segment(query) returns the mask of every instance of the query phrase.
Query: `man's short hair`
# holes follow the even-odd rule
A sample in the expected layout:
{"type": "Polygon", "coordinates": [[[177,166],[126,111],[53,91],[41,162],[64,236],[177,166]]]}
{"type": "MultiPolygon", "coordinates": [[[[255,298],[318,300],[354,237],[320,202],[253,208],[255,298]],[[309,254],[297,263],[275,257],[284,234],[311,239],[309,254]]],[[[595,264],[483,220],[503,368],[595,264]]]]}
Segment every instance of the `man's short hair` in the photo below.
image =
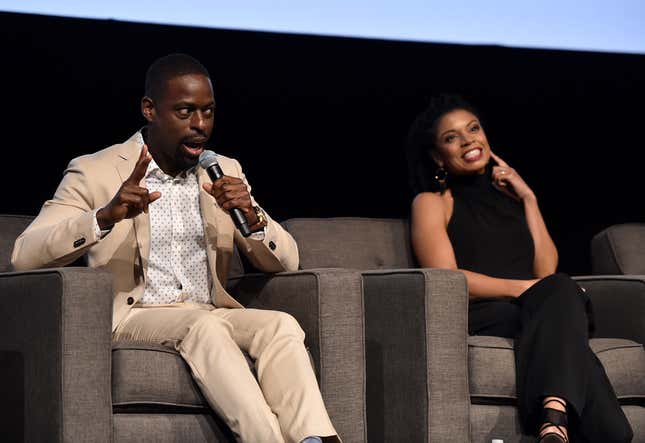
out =
{"type": "Polygon", "coordinates": [[[155,99],[158,99],[163,91],[167,82],[172,79],[180,76],[193,74],[202,75],[210,78],[208,71],[199,61],[190,55],[179,53],[174,53],[159,58],[152,63],[148,69],[145,78],[145,96],[155,99]]]}

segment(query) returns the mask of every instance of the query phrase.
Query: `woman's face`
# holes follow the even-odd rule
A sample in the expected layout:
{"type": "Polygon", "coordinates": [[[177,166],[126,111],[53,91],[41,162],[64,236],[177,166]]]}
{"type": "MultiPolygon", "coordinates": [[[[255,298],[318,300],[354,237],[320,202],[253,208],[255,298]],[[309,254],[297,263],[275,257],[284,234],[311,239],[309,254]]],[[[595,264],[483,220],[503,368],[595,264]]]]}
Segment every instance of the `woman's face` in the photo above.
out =
{"type": "Polygon", "coordinates": [[[447,113],[440,118],[437,127],[436,149],[432,150],[431,154],[435,162],[452,174],[459,175],[464,175],[478,173],[483,173],[490,158],[490,147],[484,131],[477,117],[468,111],[459,109],[447,113]]]}

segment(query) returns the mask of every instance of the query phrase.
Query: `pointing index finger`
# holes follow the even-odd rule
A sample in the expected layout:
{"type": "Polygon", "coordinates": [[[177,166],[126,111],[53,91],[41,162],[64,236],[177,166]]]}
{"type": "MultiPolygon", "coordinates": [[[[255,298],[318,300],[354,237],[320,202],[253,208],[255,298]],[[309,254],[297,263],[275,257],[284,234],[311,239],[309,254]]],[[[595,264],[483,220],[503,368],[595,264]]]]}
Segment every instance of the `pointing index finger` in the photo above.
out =
{"type": "Polygon", "coordinates": [[[130,176],[127,181],[135,184],[139,184],[144,177],[147,170],[148,165],[152,159],[151,155],[148,152],[148,147],[144,144],[141,150],[141,152],[136,164],[130,176]]]}
{"type": "Polygon", "coordinates": [[[505,167],[509,167],[509,165],[503,160],[498,156],[491,151],[492,152],[490,152],[493,159],[497,162],[499,166],[505,167]]]}

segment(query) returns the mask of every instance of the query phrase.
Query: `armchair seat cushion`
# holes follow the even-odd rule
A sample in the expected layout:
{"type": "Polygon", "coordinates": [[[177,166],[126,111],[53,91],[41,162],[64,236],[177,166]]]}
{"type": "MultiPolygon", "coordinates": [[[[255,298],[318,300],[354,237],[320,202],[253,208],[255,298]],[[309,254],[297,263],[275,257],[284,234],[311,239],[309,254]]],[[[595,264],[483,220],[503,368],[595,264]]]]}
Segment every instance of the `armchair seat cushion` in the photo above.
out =
{"type": "MultiPolygon", "coordinates": [[[[469,380],[471,399],[473,403],[486,404],[516,404],[516,385],[513,340],[501,337],[485,336],[470,336],[468,340],[469,380]]],[[[589,341],[590,346],[603,365],[618,397],[621,402],[630,403],[636,401],[645,401],[645,351],[642,345],[631,340],[602,338],[596,338],[589,341]]]]}
{"type": "MultiPolygon", "coordinates": [[[[142,342],[133,342],[119,341],[112,344],[112,402],[114,407],[120,411],[132,410],[171,410],[184,409],[188,411],[194,409],[205,409],[209,407],[199,388],[192,377],[189,367],[178,352],[172,348],[161,345],[142,342]]],[[[243,351],[249,365],[250,370],[255,374],[254,363],[249,355],[243,351]]]]}
{"type": "Polygon", "coordinates": [[[193,379],[188,366],[177,351],[171,348],[160,345],[134,342],[114,342],[112,349],[112,394],[113,406],[118,407],[130,406],[134,407],[147,406],[190,408],[208,408],[207,403],[193,379]]]}

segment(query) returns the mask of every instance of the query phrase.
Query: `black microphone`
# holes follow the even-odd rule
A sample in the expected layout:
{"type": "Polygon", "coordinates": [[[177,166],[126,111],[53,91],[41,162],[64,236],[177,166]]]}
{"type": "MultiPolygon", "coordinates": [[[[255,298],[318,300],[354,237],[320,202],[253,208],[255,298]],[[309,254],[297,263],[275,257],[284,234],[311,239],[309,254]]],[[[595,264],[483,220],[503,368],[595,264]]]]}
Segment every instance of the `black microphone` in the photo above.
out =
{"type": "MultiPolygon", "coordinates": [[[[199,157],[199,164],[206,171],[213,182],[224,176],[224,174],[217,160],[216,155],[212,150],[204,150],[199,157]]],[[[229,213],[236,227],[244,237],[250,236],[252,232],[249,227],[248,222],[242,210],[238,208],[232,208],[229,213]]]]}

